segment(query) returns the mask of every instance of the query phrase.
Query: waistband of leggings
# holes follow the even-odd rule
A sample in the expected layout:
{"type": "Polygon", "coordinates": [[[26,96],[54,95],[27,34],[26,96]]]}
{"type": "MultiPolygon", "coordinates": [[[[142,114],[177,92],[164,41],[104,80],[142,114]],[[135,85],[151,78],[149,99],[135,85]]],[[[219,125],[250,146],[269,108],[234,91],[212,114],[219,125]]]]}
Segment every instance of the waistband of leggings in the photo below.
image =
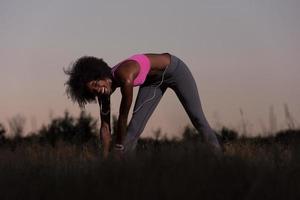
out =
{"type": "Polygon", "coordinates": [[[166,73],[170,73],[169,74],[173,72],[177,67],[180,61],[180,59],[174,55],[169,53],[167,54],[169,54],[171,58],[170,60],[170,64],[168,66],[168,70],[167,68],[166,73]]]}

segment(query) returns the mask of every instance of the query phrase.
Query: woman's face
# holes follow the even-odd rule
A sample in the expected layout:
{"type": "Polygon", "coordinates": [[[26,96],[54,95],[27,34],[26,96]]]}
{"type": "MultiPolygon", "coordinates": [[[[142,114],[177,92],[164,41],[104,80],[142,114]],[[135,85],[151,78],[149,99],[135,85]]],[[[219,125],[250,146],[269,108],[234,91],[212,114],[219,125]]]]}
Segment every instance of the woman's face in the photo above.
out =
{"type": "Polygon", "coordinates": [[[111,79],[106,79],[102,80],[94,80],[87,83],[87,86],[90,92],[94,93],[96,95],[100,94],[101,95],[110,95],[111,93],[111,81],[112,83],[111,79]]]}

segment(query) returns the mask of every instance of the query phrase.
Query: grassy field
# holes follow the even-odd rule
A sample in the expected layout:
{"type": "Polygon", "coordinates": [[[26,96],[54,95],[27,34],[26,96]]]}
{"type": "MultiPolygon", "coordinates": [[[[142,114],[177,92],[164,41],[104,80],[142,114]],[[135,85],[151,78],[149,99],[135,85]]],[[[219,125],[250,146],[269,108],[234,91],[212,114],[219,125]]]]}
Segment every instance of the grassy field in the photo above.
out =
{"type": "Polygon", "coordinates": [[[97,142],[87,142],[83,144],[73,144],[60,140],[53,144],[46,142],[37,142],[22,140],[17,142],[13,141],[4,143],[0,147],[0,200],[23,199],[148,199],[228,199],[232,200],[251,199],[300,199],[300,152],[299,131],[287,131],[274,137],[264,138],[238,138],[230,140],[223,140],[225,151],[223,156],[217,156],[213,153],[195,137],[187,137],[180,141],[145,139],[139,141],[137,152],[135,156],[121,161],[116,160],[112,158],[105,161],[101,158],[100,147],[97,142]]]}

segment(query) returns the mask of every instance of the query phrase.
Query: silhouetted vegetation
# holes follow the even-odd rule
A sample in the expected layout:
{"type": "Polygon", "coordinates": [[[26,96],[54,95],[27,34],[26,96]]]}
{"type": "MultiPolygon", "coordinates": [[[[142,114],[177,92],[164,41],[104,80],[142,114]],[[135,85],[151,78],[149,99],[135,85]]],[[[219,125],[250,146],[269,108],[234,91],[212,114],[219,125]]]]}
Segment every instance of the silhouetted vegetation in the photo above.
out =
{"type": "Polygon", "coordinates": [[[0,145],[1,145],[5,138],[4,137],[4,136],[6,132],[4,125],[3,126],[0,122],[0,145]]]}
{"type": "Polygon", "coordinates": [[[97,121],[92,118],[91,115],[86,114],[84,111],[81,112],[79,117],[76,119],[70,115],[66,110],[64,115],[61,119],[60,117],[53,119],[48,126],[43,126],[38,135],[40,136],[40,141],[46,142],[50,142],[50,144],[54,146],[57,142],[57,141],[61,140],[67,143],[76,144],[82,144],[86,143],[90,141],[96,141],[98,133],[97,132],[97,126],[96,128],[97,121]]]}
{"type": "MultiPolygon", "coordinates": [[[[99,141],[99,132],[95,120],[88,114],[81,112],[78,118],[74,118],[66,111],[63,117],[54,118],[49,124],[44,126],[34,134],[28,137],[17,137],[13,139],[4,138],[6,130],[0,123],[0,200],[17,199],[101,199],[221,199],[239,200],[244,199],[300,199],[300,130],[285,130],[268,137],[255,137],[249,138],[225,127],[218,132],[218,138],[224,145],[225,151],[223,156],[216,155],[205,145],[201,141],[201,137],[193,127],[185,126],[182,139],[168,139],[162,136],[160,128],[154,132],[154,138],[139,139],[136,155],[117,161],[113,156],[107,160],[103,160],[101,156],[101,145],[99,141]]],[[[114,115],[112,124],[116,125],[116,119],[114,115]]],[[[115,133],[115,125],[111,131],[115,133]]]]}

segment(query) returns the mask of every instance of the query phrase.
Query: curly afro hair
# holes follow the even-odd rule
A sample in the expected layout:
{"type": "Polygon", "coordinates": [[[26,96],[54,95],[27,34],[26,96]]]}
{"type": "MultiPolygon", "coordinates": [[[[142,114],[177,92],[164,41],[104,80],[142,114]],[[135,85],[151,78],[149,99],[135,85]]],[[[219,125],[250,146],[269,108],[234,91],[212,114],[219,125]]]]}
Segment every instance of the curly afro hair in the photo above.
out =
{"type": "Polygon", "coordinates": [[[96,102],[96,95],[92,93],[88,90],[86,85],[90,81],[94,80],[98,80],[108,78],[113,79],[112,76],[111,69],[103,59],[90,56],[81,57],[73,64],[67,70],[63,69],[65,74],[69,75],[69,79],[65,83],[64,85],[67,85],[66,90],[67,96],[75,103],[77,102],[80,108],[84,108],[86,103],[96,102]]]}

